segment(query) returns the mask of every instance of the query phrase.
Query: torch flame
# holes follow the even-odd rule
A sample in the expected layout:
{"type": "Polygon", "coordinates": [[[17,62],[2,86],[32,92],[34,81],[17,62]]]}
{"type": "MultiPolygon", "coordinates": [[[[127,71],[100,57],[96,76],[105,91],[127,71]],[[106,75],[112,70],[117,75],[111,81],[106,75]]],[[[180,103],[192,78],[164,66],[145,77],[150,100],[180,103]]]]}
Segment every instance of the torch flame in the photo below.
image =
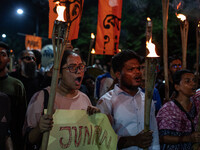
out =
{"type": "Polygon", "coordinates": [[[147,21],[151,21],[152,20],[148,17],[147,16],[147,21]]]}
{"type": "Polygon", "coordinates": [[[151,39],[148,41],[146,41],[146,46],[150,53],[146,56],[149,57],[160,57],[156,54],[155,47],[155,43],[154,45],[151,41],[151,39]]]}
{"type": "Polygon", "coordinates": [[[91,54],[95,54],[96,53],[94,48],[92,48],[91,54]]]}
{"type": "Polygon", "coordinates": [[[176,14],[177,18],[178,18],[182,21],[185,21],[186,20],[186,16],[182,14],[176,14]]]}
{"type": "MultiPolygon", "coordinates": [[[[55,19],[59,21],[65,22],[64,16],[64,12],[66,8],[67,7],[58,5],[56,9],[56,10],[58,14],[58,17],[55,19]]],[[[55,3],[58,4],[59,4],[59,2],[55,3]]]]}
{"type": "Polygon", "coordinates": [[[177,10],[180,8],[181,4],[181,2],[179,2],[179,4],[177,6],[177,10]]]}
{"type": "Polygon", "coordinates": [[[94,39],[95,37],[94,33],[91,33],[91,38],[94,39]]]}

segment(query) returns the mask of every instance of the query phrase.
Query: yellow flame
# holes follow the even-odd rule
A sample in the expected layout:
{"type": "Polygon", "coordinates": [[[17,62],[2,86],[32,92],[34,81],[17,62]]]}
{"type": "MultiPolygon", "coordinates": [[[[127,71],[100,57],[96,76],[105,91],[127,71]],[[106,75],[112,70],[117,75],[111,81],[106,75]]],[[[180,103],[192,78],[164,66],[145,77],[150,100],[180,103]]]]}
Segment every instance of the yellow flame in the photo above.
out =
{"type": "Polygon", "coordinates": [[[148,17],[147,16],[147,21],[151,21],[152,20],[148,17]]]}
{"type": "Polygon", "coordinates": [[[92,48],[91,54],[95,54],[96,53],[94,48],[92,48]]]}
{"type": "Polygon", "coordinates": [[[65,6],[57,6],[56,10],[58,14],[58,18],[57,16],[56,20],[65,22],[64,16],[64,12],[66,8],[65,6]]]}
{"type": "Polygon", "coordinates": [[[200,22],[199,20],[198,27],[200,27],[200,22]]]}
{"type": "Polygon", "coordinates": [[[118,49],[118,52],[121,52],[121,49],[118,49]]]}
{"type": "Polygon", "coordinates": [[[146,46],[149,51],[149,55],[148,53],[147,57],[160,57],[156,54],[155,47],[155,43],[154,45],[151,41],[151,39],[148,41],[146,41],[146,46]]]}
{"type": "Polygon", "coordinates": [[[91,33],[91,38],[94,39],[95,37],[94,33],[91,33]]]}
{"type": "Polygon", "coordinates": [[[186,20],[186,16],[182,14],[176,14],[177,18],[178,18],[182,21],[185,21],[186,20]]]}

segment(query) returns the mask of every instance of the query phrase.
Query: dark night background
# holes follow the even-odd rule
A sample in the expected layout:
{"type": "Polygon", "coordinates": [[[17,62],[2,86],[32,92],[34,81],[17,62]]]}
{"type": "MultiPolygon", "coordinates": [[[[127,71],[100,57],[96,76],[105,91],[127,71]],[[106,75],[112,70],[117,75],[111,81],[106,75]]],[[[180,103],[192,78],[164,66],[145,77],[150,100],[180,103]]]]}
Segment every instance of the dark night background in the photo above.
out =
{"type": "MultiPolygon", "coordinates": [[[[36,30],[36,19],[38,16],[39,24],[39,36],[43,37],[43,46],[47,44],[51,44],[51,40],[47,38],[48,36],[48,0],[1,0],[0,11],[1,22],[0,25],[0,35],[4,33],[7,34],[7,38],[3,39],[0,36],[0,40],[2,40],[9,44],[11,49],[13,49],[16,55],[21,51],[25,49],[24,43],[25,37],[18,33],[27,34],[34,34],[36,30]],[[17,8],[21,8],[24,10],[24,14],[20,16],[16,13],[17,8]]],[[[145,39],[146,18],[149,17],[153,20],[153,41],[156,45],[158,51],[156,52],[162,57],[162,7],[161,0],[123,0],[122,13],[122,18],[119,48],[123,49],[132,49],[140,54],[144,56],[145,54],[145,39]]],[[[179,2],[183,2],[178,13],[184,13],[187,17],[189,21],[188,48],[188,60],[192,65],[196,58],[196,29],[198,21],[200,18],[200,0],[170,0],[169,10],[168,29],[168,50],[169,55],[176,54],[181,54],[181,45],[180,24],[178,20],[175,15],[176,10],[176,6],[179,2]]],[[[98,9],[98,0],[85,0],[84,5],[83,12],[80,25],[79,36],[78,40],[73,40],[72,43],[73,47],[78,47],[81,49],[81,53],[86,59],[87,57],[90,40],[90,33],[92,32],[96,34],[97,17],[98,9]]],[[[103,58],[103,56],[96,56],[100,58],[103,58]]]]}

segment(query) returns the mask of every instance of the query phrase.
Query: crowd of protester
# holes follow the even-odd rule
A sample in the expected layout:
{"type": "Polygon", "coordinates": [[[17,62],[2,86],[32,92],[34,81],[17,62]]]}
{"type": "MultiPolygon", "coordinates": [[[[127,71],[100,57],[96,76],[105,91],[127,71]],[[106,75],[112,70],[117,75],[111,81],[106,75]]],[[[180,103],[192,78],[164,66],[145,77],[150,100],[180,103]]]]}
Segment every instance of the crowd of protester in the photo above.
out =
{"type": "MultiPolygon", "coordinates": [[[[200,143],[200,133],[197,129],[199,116],[200,98],[200,90],[197,89],[195,74],[190,70],[182,69],[182,62],[180,57],[176,56],[169,57],[168,67],[169,73],[169,99],[165,99],[165,84],[162,69],[157,70],[157,77],[153,94],[150,115],[150,130],[144,133],[145,83],[145,59],[132,50],[125,50],[109,58],[107,62],[101,63],[99,59],[96,59],[95,64],[91,66],[87,66],[81,57],[79,49],[75,48],[74,50],[65,50],[61,61],[59,79],[56,91],[54,109],[79,110],[86,110],[89,115],[100,112],[106,114],[114,130],[118,136],[118,149],[125,149],[130,150],[147,148],[155,150],[163,149],[164,150],[189,150],[193,149],[193,144],[200,143]],[[97,73],[91,73],[91,68],[97,73]]],[[[48,98],[51,87],[52,68],[48,70],[42,70],[41,61],[43,55],[39,51],[33,50],[24,50],[19,54],[18,61],[15,71],[9,71],[8,66],[10,59],[9,55],[10,51],[9,47],[5,42],[0,42],[0,121],[0,150],[31,150],[40,148],[43,133],[52,129],[53,123],[52,116],[44,114],[43,110],[47,107],[48,98]]]]}

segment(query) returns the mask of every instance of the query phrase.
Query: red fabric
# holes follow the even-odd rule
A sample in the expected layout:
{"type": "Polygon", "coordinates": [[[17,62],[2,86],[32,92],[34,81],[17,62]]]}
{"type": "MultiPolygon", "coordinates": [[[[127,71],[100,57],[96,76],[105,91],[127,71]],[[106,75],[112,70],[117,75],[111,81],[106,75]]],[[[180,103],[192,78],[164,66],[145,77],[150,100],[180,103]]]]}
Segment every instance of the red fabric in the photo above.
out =
{"type": "Polygon", "coordinates": [[[42,38],[37,36],[30,35],[26,35],[25,40],[25,44],[26,50],[33,50],[33,49],[37,50],[41,50],[42,46],[42,38]]]}
{"type": "MultiPolygon", "coordinates": [[[[68,40],[70,41],[74,39],[77,39],[78,37],[79,30],[79,26],[81,18],[83,6],[84,0],[80,0],[79,2],[74,2],[74,0],[60,0],[60,2],[69,2],[69,4],[66,8],[64,14],[65,14],[64,17],[66,21],[71,23],[69,35],[68,40]],[[71,16],[67,17],[66,12],[69,10],[70,11],[70,15],[71,16]],[[68,9],[69,7],[70,9],[68,9]],[[70,19],[67,19],[68,18],[70,19]]],[[[57,13],[53,11],[56,10],[56,4],[52,1],[54,0],[49,0],[49,38],[52,38],[52,34],[54,23],[58,15],[57,14],[57,13]]]]}
{"type": "Polygon", "coordinates": [[[99,0],[98,5],[98,15],[97,32],[95,49],[96,53],[95,54],[113,55],[118,53],[119,38],[120,36],[121,22],[122,2],[122,0],[99,0]]]}

